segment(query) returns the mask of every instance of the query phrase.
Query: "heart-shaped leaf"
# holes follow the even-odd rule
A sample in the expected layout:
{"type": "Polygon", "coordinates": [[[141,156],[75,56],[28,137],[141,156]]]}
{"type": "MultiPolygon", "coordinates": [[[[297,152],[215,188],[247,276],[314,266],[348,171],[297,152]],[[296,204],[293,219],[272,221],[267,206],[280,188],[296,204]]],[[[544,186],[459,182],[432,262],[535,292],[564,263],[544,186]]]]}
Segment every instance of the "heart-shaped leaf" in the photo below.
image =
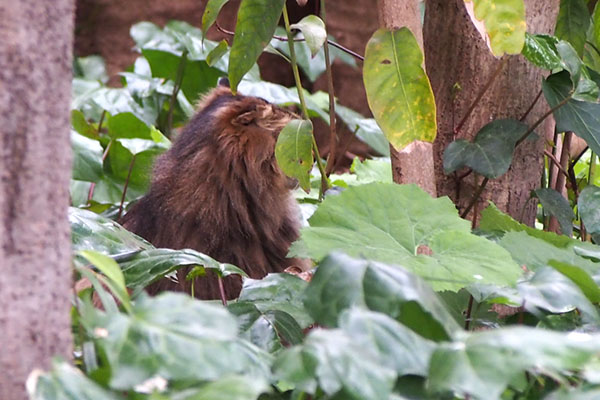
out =
{"type": "Polygon", "coordinates": [[[209,0],[206,4],[202,18],[202,30],[205,36],[208,30],[216,21],[219,13],[222,8],[229,0],[209,0]]]}
{"type": "Polygon", "coordinates": [[[571,222],[575,219],[575,215],[570,205],[568,200],[555,190],[548,188],[543,188],[535,190],[536,196],[540,199],[545,213],[556,217],[560,225],[561,232],[565,235],[571,237],[573,228],[571,222]]]}
{"type": "Polygon", "coordinates": [[[579,56],[583,55],[587,32],[590,22],[590,14],[585,0],[560,0],[560,6],[555,29],[555,35],[559,38],[567,41],[572,44],[579,56]]]}
{"type": "Polygon", "coordinates": [[[600,235],[600,187],[590,185],[583,189],[578,198],[578,211],[583,221],[588,232],[593,235],[600,235]]]}
{"type": "Polygon", "coordinates": [[[534,35],[526,33],[525,38],[525,44],[522,50],[523,57],[525,57],[536,66],[549,70],[553,70],[562,67],[560,56],[556,47],[559,40],[555,36],[538,34],[534,35]]]}
{"type": "Polygon", "coordinates": [[[275,155],[278,164],[283,172],[290,177],[298,179],[300,186],[308,193],[310,190],[310,172],[314,162],[312,150],[312,142],[313,128],[311,120],[291,120],[280,132],[275,149],[275,155]]]}
{"type": "Polygon", "coordinates": [[[290,26],[291,29],[297,29],[301,31],[310,50],[313,57],[316,55],[326,41],[327,37],[325,25],[321,19],[314,15],[308,15],[297,23],[290,26]]]}

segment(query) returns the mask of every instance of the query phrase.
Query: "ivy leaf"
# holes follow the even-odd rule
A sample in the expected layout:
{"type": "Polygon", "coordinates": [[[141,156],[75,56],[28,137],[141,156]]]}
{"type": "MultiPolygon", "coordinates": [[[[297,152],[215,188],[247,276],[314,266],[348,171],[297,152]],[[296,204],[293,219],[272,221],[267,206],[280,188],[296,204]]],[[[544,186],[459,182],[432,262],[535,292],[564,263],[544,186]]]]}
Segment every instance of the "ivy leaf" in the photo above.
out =
{"type": "Polygon", "coordinates": [[[313,57],[316,55],[326,41],[327,37],[325,25],[321,19],[314,15],[308,15],[297,23],[290,26],[291,29],[297,29],[301,31],[304,37],[313,57]]]}
{"type": "Polygon", "coordinates": [[[237,93],[237,88],[242,78],[251,68],[256,62],[259,56],[270,41],[273,35],[283,9],[284,4],[284,0],[244,0],[241,4],[239,9],[234,39],[230,54],[229,63],[229,79],[231,88],[233,93],[237,93]]]}
{"type": "Polygon", "coordinates": [[[583,189],[578,199],[578,211],[583,221],[588,232],[596,239],[600,233],[600,188],[594,185],[590,185],[583,189]]]}
{"type": "Polygon", "coordinates": [[[523,0],[473,0],[473,6],[471,6],[471,0],[465,0],[468,12],[476,27],[488,45],[495,56],[499,57],[506,53],[511,54],[519,54],[523,48],[526,30],[525,7],[523,0]],[[479,21],[483,22],[483,27],[479,21]]]}
{"type": "Polygon", "coordinates": [[[590,22],[590,14],[585,0],[560,0],[560,6],[555,29],[555,35],[559,38],[567,41],[572,44],[579,56],[583,55],[587,32],[590,22]]]}
{"type": "Polygon", "coordinates": [[[538,34],[533,35],[526,32],[525,39],[525,44],[522,50],[522,53],[524,57],[538,67],[549,70],[553,70],[562,67],[561,60],[556,47],[559,40],[555,36],[538,34]]]}
{"type": "Polygon", "coordinates": [[[275,149],[275,155],[278,164],[283,172],[290,177],[298,179],[300,186],[308,193],[310,190],[310,173],[314,161],[312,151],[312,142],[313,128],[311,120],[292,120],[282,129],[278,137],[275,149]]]}
{"type": "Polygon", "coordinates": [[[600,154],[600,104],[580,101],[572,99],[572,84],[568,72],[564,71],[559,73],[551,75],[543,82],[542,86],[545,97],[551,107],[555,107],[562,103],[565,104],[554,112],[554,117],[556,121],[556,127],[557,131],[562,132],[572,131],[577,135],[586,141],[589,146],[596,154],[600,154]]]}
{"type": "Polygon", "coordinates": [[[229,0],[208,0],[202,18],[202,31],[205,36],[209,29],[216,21],[219,13],[222,8],[229,0]]]}
{"type": "Polygon", "coordinates": [[[488,178],[496,178],[506,173],[511,164],[516,141],[529,129],[527,125],[517,120],[505,119],[503,120],[495,120],[483,127],[477,134],[473,143],[463,139],[456,140],[449,145],[444,152],[443,161],[445,174],[449,174],[465,166],[488,178]]]}
{"type": "Polygon", "coordinates": [[[457,290],[474,282],[513,285],[521,273],[519,266],[512,261],[509,254],[495,244],[483,238],[471,234],[469,223],[459,218],[455,207],[448,198],[434,199],[415,185],[402,185],[379,183],[372,183],[348,188],[338,196],[328,196],[309,220],[310,226],[301,230],[301,240],[291,245],[290,252],[292,256],[309,257],[319,260],[334,250],[342,251],[350,255],[399,265],[423,277],[437,290],[457,290]]]}
{"type": "Polygon", "coordinates": [[[87,121],[84,114],[78,110],[71,110],[71,124],[74,130],[85,137],[90,139],[97,140],[99,135],[96,129],[90,124],[87,121]]]}
{"type": "Polygon", "coordinates": [[[378,124],[391,144],[399,150],[416,140],[431,142],[436,138],[436,111],[434,97],[429,80],[423,69],[423,55],[412,32],[407,28],[402,28],[394,31],[380,29],[375,32],[367,44],[363,72],[363,77],[369,106],[378,124]]]}
{"type": "Polygon", "coordinates": [[[543,188],[535,190],[535,195],[539,198],[545,212],[548,214],[556,217],[560,225],[561,231],[564,235],[571,237],[573,228],[571,222],[575,219],[575,215],[567,199],[566,199],[559,193],[556,190],[548,188],[543,188]]]}
{"type": "Polygon", "coordinates": [[[102,165],[103,148],[97,140],[89,139],[71,130],[71,143],[73,154],[73,160],[72,175],[73,179],[91,182],[96,182],[103,176],[102,165]]]}

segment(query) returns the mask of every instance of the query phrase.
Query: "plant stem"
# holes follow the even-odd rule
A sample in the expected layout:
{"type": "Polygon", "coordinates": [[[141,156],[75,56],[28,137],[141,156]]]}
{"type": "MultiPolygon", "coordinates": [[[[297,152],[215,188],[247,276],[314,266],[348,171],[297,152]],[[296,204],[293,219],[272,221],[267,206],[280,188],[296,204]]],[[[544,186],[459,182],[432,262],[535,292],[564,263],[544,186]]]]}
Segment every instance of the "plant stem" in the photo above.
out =
{"type": "Polygon", "coordinates": [[[130,163],[128,174],[125,183],[119,208],[118,218],[116,219],[120,219],[122,215],[124,203],[128,186],[132,172],[136,157],[136,154],[134,154],[130,163]]]}
{"type": "MultiPolygon", "coordinates": [[[[332,71],[330,57],[329,46],[326,42],[323,47],[324,49],[329,99],[330,134],[330,147],[327,162],[326,173],[328,177],[334,169],[336,160],[337,143],[336,126],[335,100],[332,71]]],[[[326,27],[326,15],[325,0],[321,0],[320,5],[320,10],[321,18],[326,27]]],[[[327,34],[327,27],[325,29],[327,34]]]]}
{"type": "Polygon", "coordinates": [[[471,318],[472,309],[473,305],[474,299],[472,295],[471,294],[469,298],[468,307],[466,312],[465,321],[465,330],[469,330],[471,318]]]}
{"type": "MultiPolygon", "coordinates": [[[[304,97],[303,87],[302,86],[294,48],[294,41],[292,35],[286,6],[284,5],[283,10],[283,14],[286,32],[287,33],[290,53],[290,58],[292,62],[292,68],[302,111],[302,118],[309,119],[308,113],[304,97]]],[[[319,200],[323,200],[323,194],[328,188],[327,176],[323,165],[313,131],[312,133],[312,147],[315,159],[316,159],[317,165],[321,175],[321,184],[319,192],[319,200]]]]}
{"type": "Polygon", "coordinates": [[[458,134],[468,119],[470,115],[478,104],[483,96],[491,86],[496,79],[502,71],[508,60],[508,57],[504,57],[501,62],[496,69],[485,85],[481,90],[471,105],[462,119],[454,130],[454,134],[458,134]]]}
{"type": "Polygon", "coordinates": [[[217,275],[218,284],[220,293],[221,299],[223,306],[227,307],[227,301],[224,288],[223,283],[221,276],[217,275]]]}
{"type": "MultiPolygon", "coordinates": [[[[332,46],[337,48],[350,55],[360,60],[360,61],[364,61],[364,56],[361,55],[347,48],[340,44],[329,39],[327,39],[327,43],[332,46]]],[[[216,22],[215,25],[219,31],[223,33],[232,36],[236,34],[223,28],[216,22]]],[[[276,35],[274,35],[273,38],[280,41],[289,41],[289,38],[276,35]]],[[[295,42],[301,42],[306,40],[303,38],[299,38],[291,40],[295,42]]]]}
{"type": "Polygon", "coordinates": [[[571,101],[571,96],[568,96],[559,103],[554,107],[552,108],[536,121],[516,142],[515,147],[521,143],[540,125],[545,119],[566,104],[570,99],[571,101]]]}
{"type": "Polygon", "coordinates": [[[166,136],[170,138],[171,137],[172,125],[173,114],[176,100],[179,90],[180,91],[186,64],[188,52],[187,49],[183,51],[180,62],[178,68],[175,82],[173,92],[170,99],[169,108],[167,118],[166,136]]]}
{"type": "Polygon", "coordinates": [[[540,90],[535,98],[531,104],[523,115],[520,119],[520,121],[524,121],[529,114],[533,109],[535,105],[541,96],[543,92],[544,91],[540,90]]]}
{"type": "MultiPolygon", "coordinates": [[[[566,171],[567,166],[569,161],[569,150],[572,142],[573,132],[566,132],[564,136],[563,141],[560,157],[560,171],[566,171]]],[[[566,184],[566,179],[568,178],[568,174],[563,175],[561,174],[557,176],[555,185],[554,189],[560,194],[562,195],[564,189],[566,184]]],[[[552,232],[559,233],[559,224],[557,218],[551,215],[548,228],[552,232]]]]}
{"type": "Polygon", "coordinates": [[[563,167],[558,159],[551,153],[547,150],[544,150],[544,154],[548,157],[565,177],[568,177],[568,173],[563,167]]]}
{"type": "Polygon", "coordinates": [[[489,178],[485,177],[480,186],[474,195],[470,203],[465,210],[461,215],[461,218],[466,218],[466,217],[473,207],[478,200],[489,180],[489,178]]]}
{"type": "MultiPolygon", "coordinates": [[[[88,205],[91,205],[91,203],[93,196],[95,188],[95,182],[92,182],[88,193],[88,205]]],[[[113,142],[113,139],[111,139],[108,144],[103,154],[102,159],[103,163],[106,158],[113,142]]],[[[102,116],[101,120],[101,122],[103,118],[102,116]]]]}

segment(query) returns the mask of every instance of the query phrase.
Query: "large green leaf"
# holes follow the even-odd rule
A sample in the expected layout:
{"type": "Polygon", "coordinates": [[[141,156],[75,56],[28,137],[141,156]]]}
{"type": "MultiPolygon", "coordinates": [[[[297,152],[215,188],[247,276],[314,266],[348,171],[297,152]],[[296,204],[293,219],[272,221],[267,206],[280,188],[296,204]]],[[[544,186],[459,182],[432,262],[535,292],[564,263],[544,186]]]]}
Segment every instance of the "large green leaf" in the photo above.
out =
{"type": "Polygon", "coordinates": [[[113,256],[153,248],[153,246],[141,238],[131,233],[112,220],[86,210],[71,207],[69,210],[69,219],[71,227],[72,245],[74,251],[85,250],[94,250],[104,254],[113,256]]]}
{"type": "MultiPolygon", "coordinates": [[[[524,0],[474,0],[474,15],[476,19],[483,22],[485,26],[485,32],[480,32],[489,38],[489,45],[494,55],[499,57],[506,53],[511,54],[519,54],[524,46],[526,27],[524,0]]],[[[472,0],[464,0],[468,3],[472,0]]]]}
{"type": "Polygon", "coordinates": [[[529,129],[527,125],[517,120],[507,119],[500,119],[491,122],[483,127],[477,134],[473,143],[463,139],[456,140],[448,145],[444,152],[443,160],[445,174],[449,174],[463,167],[469,167],[478,173],[489,178],[496,178],[506,173],[511,164],[516,141],[529,129]]]}
{"type": "Polygon", "coordinates": [[[595,237],[593,238],[599,237],[600,233],[600,187],[590,185],[583,189],[578,198],[578,211],[587,231],[595,237]]]}
{"type": "Polygon", "coordinates": [[[199,265],[209,269],[213,270],[222,276],[227,276],[233,274],[246,275],[242,270],[230,264],[221,263],[206,255],[192,249],[175,250],[163,248],[157,249],[148,249],[143,251],[120,263],[124,275],[127,282],[127,286],[134,289],[134,295],[140,292],[141,289],[179,267],[189,265],[199,265]]]}
{"type": "Polygon", "coordinates": [[[447,338],[460,329],[435,292],[420,278],[399,267],[365,260],[354,259],[344,255],[334,253],[321,262],[304,296],[305,307],[319,324],[327,326],[336,326],[343,311],[353,307],[366,307],[372,310],[384,313],[398,320],[418,333],[422,336],[438,340],[447,338]]]}
{"type": "Polygon", "coordinates": [[[576,266],[552,260],[548,263],[576,284],[590,301],[596,303],[600,303],[600,287],[584,269],[576,266]]]}
{"type": "Polygon", "coordinates": [[[375,32],[367,44],[363,72],[364,83],[370,108],[377,122],[392,145],[400,150],[416,140],[433,142],[436,135],[436,109],[433,93],[428,78],[423,69],[423,55],[412,32],[407,28],[403,28],[391,32],[382,28],[375,32]]]}
{"type": "Polygon", "coordinates": [[[562,102],[567,102],[553,113],[556,121],[556,129],[561,132],[572,131],[577,135],[584,139],[589,146],[596,154],[600,154],[600,104],[574,100],[571,97],[573,89],[571,80],[568,73],[563,71],[557,74],[553,74],[543,82],[543,89],[545,97],[551,107],[555,107],[562,102]]]}
{"type": "Polygon", "coordinates": [[[72,175],[73,179],[92,182],[99,180],[103,173],[102,170],[102,161],[103,149],[99,142],[95,140],[87,138],[71,130],[71,145],[73,153],[73,160],[72,175]]]}
{"type": "Polygon", "coordinates": [[[309,283],[291,274],[283,273],[277,274],[270,274],[260,280],[256,280],[248,278],[244,279],[243,286],[238,301],[252,303],[261,313],[265,313],[273,311],[281,311],[290,315],[299,323],[302,328],[306,328],[314,322],[304,307],[302,300],[302,294],[309,283]]]}
{"type": "Polygon", "coordinates": [[[561,231],[563,234],[570,237],[573,229],[572,222],[575,218],[575,215],[570,205],[568,200],[555,190],[550,188],[542,188],[535,190],[536,197],[538,197],[543,207],[545,213],[556,217],[559,223],[561,231]]]}
{"type": "Polygon", "coordinates": [[[590,14],[585,0],[561,0],[559,12],[555,29],[555,33],[558,38],[565,40],[572,44],[579,55],[582,56],[585,44],[587,32],[590,22],[590,14]]]}
{"type": "Polygon", "coordinates": [[[256,62],[259,56],[270,41],[272,37],[282,12],[284,4],[284,0],[244,0],[241,4],[238,13],[237,21],[233,43],[230,54],[228,74],[232,91],[236,93],[238,85],[242,78],[256,62]]]}
{"type": "Polygon", "coordinates": [[[186,295],[173,293],[164,293],[156,297],[139,296],[134,304],[132,315],[117,313],[106,314],[98,310],[89,309],[82,318],[82,322],[111,367],[110,388],[125,390],[132,389],[153,377],[158,376],[167,380],[214,380],[234,374],[241,374],[259,379],[268,379],[270,375],[270,357],[254,346],[237,338],[238,327],[235,318],[222,307],[195,300],[186,295]]]}
{"type": "Polygon", "coordinates": [[[372,149],[385,156],[389,156],[389,143],[382,131],[373,118],[367,118],[355,111],[347,107],[336,105],[336,114],[348,127],[350,131],[355,132],[356,136],[371,147],[372,149]]]}
{"type": "Polygon", "coordinates": [[[298,388],[312,394],[316,393],[317,386],[328,395],[341,394],[342,398],[350,400],[375,400],[388,399],[396,377],[395,371],[391,368],[382,364],[374,348],[363,346],[357,346],[354,339],[349,332],[338,330],[326,330],[318,329],[310,332],[302,346],[289,349],[280,354],[274,365],[274,373],[280,378],[293,384],[298,388]]]}
{"type": "Polygon", "coordinates": [[[278,164],[282,171],[288,176],[297,179],[300,185],[306,192],[310,192],[310,173],[314,161],[312,151],[312,141],[313,129],[311,120],[292,120],[282,129],[278,137],[275,149],[275,155],[278,164]]]}
{"type": "MultiPolygon", "coordinates": [[[[80,369],[73,367],[69,363],[54,361],[52,370],[37,377],[34,387],[28,386],[29,399],[34,400],[123,400],[127,398],[123,395],[112,392],[102,387],[97,383],[83,374],[80,369]]],[[[40,372],[37,370],[32,372],[32,375],[40,372]]]]}
{"type": "Polygon", "coordinates": [[[555,36],[538,34],[534,35],[526,33],[525,38],[525,44],[522,50],[522,54],[531,62],[537,66],[549,70],[553,70],[562,67],[561,60],[556,47],[558,40],[555,36]]]}
{"type": "Polygon", "coordinates": [[[184,391],[182,395],[175,395],[170,398],[185,400],[256,400],[261,393],[265,393],[271,391],[267,381],[263,379],[258,379],[255,377],[250,377],[239,375],[230,375],[203,385],[200,389],[184,391]]]}
{"type": "Polygon", "coordinates": [[[504,284],[514,284],[521,273],[519,266],[513,262],[508,253],[495,244],[483,238],[470,234],[470,223],[459,218],[455,207],[448,198],[434,199],[416,186],[378,183],[373,183],[349,188],[337,196],[328,196],[309,220],[310,227],[302,229],[300,241],[293,244],[290,250],[291,255],[303,257],[309,256],[319,261],[333,250],[340,250],[350,255],[400,265],[425,279],[437,290],[457,290],[474,282],[504,284]]]}
{"type": "Polygon", "coordinates": [[[600,352],[600,336],[581,333],[560,333],[531,328],[519,327],[512,328],[488,330],[465,335],[464,339],[441,345],[435,351],[431,359],[429,374],[429,386],[433,391],[442,392],[450,390],[469,395],[472,399],[487,400],[499,400],[504,389],[526,371],[548,371],[552,373],[562,373],[570,376],[572,371],[584,368],[588,363],[598,361],[598,352],[600,352]]]}

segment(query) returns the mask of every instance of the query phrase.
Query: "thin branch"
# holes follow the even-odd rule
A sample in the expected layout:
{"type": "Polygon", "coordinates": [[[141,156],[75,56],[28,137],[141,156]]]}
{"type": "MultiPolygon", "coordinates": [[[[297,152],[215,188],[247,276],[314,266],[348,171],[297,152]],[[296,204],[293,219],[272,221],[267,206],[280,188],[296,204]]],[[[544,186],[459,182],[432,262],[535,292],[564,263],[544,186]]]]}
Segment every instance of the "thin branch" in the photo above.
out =
{"type": "Polygon", "coordinates": [[[468,331],[470,327],[471,316],[474,299],[472,295],[471,294],[469,298],[468,307],[466,312],[465,321],[465,330],[467,330],[468,331]]]}
{"type": "MultiPolygon", "coordinates": [[[[327,39],[327,43],[332,46],[337,48],[350,55],[360,60],[360,61],[364,61],[364,56],[361,55],[347,48],[340,44],[329,39],[327,39]]],[[[223,28],[216,22],[215,25],[219,31],[230,36],[234,36],[235,32],[230,31],[223,28]]],[[[286,37],[275,35],[274,34],[273,38],[280,41],[289,41],[290,39],[286,37]]],[[[293,41],[296,42],[301,42],[306,40],[303,38],[294,38],[293,41]]]]}
{"type": "Polygon", "coordinates": [[[454,134],[458,134],[464,125],[475,108],[479,103],[481,99],[494,82],[499,75],[502,71],[508,60],[508,57],[505,57],[500,63],[492,75],[488,80],[485,86],[481,89],[479,93],[471,105],[462,119],[459,123],[454,130],[454,134]]]}
{"type": "MultiPolygon", "coordinates": [[[[292,69],[302,110],[303,118],[308,120],[309,116],[304,97],[304,94],[297,63],[293,40],[286,6],[284,5],[283,10],[283,14],[286,31],[289,41],[290,57],[292,61],[292,69]]],[[[313,151],[321,177],[321,185],[319,191],[319,200],[323,200],[324,193],[328,188],[328,182],[326,173],[320,155],[313,131],[312,136],[312,147],[313,151]]]]}
{"type": "Polygon", "coordinates": [[[529,114],[533,109],[537,102],[540,98],[543,92],[540,90],[535,98],[531,104],[523,115],[520,119],[520,121],[524,121],[529,114]]]}
{"type": "Polygon", "coordinates": [[[118,220],[121,218],[123,210],[124,203],[128,186],[132,172],[136,157],[136,154],[134,154],[130,163],[129,169],[126,181],[125,182],[121,200],[119,208],[119,211],[117,219],[118,220]]]}
{"type": "Polygon", "coordinates": [[[465,210],[461,215],[461,218],[466,218],[466,217],[473,207],[478,200],[486,186],[489,180],[489,178],[485,177],[480,186],[474,195],[470,203],[465,210]]]}
{"type": "Polygon", "coordinates": [[[568,96],[538,119],[516,142],[515,147],[521,143],[540,125],[545,119],[566,104],[570,99],[571,101],[571,96],[568,96]]]}
{"type": "Polygon", "coordinates": [[[166,136],[171,137],[173,115],[175,104],[179,91],[180,91],[186,64],[188,52],[187,49],[183,51],[180,62],[178,68],[175,82],[173,92],[170,99],[169,108],[167,118],[166,136]]]}
{"type": "MultiPolygon", "coordinates": [[[[329,104],[330,134],[330,145],[326,168],[326,173],[328,177],[334,169],[336,160],[337,143],[336,126],[335,99],[331,63],[329,49],[329,45],[323,46],[325,59],[327,82],[328,86],[329,104]]],[[[321,8],[320,12],[322,20],[326,27],[326,17],[325,0],[320,1],[321,8]]]]}
{"type": "Polygon", "coordinates": [[[544,155],[546,155],[554,164],[559,170],[561,173],[565,175],[565,177],[568,177],[568,173],[563,167],[560,162],[556,157],[556,156],[551,153],[547,150],[544,150],[544,155]]]}

